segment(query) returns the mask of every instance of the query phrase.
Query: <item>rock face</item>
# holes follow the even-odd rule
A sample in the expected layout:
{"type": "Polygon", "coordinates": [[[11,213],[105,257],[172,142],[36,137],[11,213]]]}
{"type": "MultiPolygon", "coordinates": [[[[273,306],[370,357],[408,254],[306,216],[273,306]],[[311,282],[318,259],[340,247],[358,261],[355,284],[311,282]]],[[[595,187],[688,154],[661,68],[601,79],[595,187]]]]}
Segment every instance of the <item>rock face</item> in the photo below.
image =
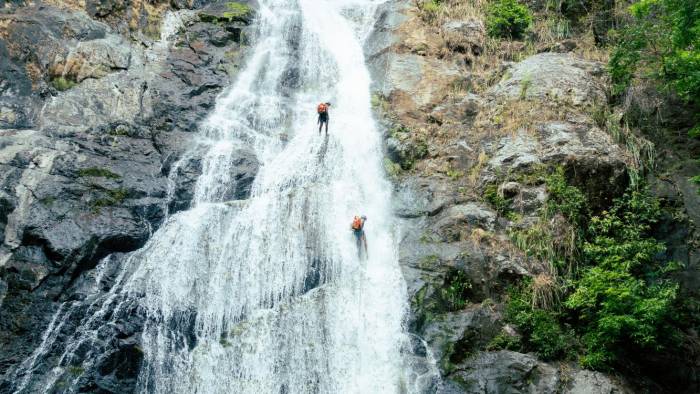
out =
{"type": "Polygon", "coordinates": [[[495,96],[512,99],[537,99],[563,102],[567,101],[576,106],[587,104],[603,103],[606,99],[601,81],[594,78],[603,76],[604,70],[601,64],[579,59],[569,54],[551,53],[542,53],[528,58],[508,69],[505,77],[489,91],[495,96]]]}
{"type": "MultiPolygon", "coordinates": [[[[244,56],[252,13],[233,19],[220,20],[223,4],[176,3],[174,8],[194,8],[174,13],[168,2],[136,7],[130,2],[89,1],[83,6],[68,2],[56,5],[6,6],[0,17],[0,256],[0,392],[4,392],[13,367],[26,358],[41,340],[41,335],[61,301],[73,300],[74,320],[65,323],[66,330],[80,321],[85,286],[89,286],[92,268],[107,255],[118,268],[119,253],[132,251],[142,246],[168,213],[189,207],[196,179],[201,171],[201,150],[191,149],[199,123],[213,106],[217,94],[230,82],[244,56]]],[[[119,343],[106,351],[112,356],[85,382],[85,389],[92,392],[127,392],[132,389],[140,360],[138,342],[139,318],[135,315],[123,321],[119,343]]],[[[250,151],[241,150],[231,167],[237,182],[230,198],[247,199],[259,163],[250,151]]],[[[110,275],[106,274],[101,285],[109,287],[110,275]]]]}
{"type": "Polygon", "coordinates": [[[597,124],[593,110],[607,101],[602,65],[567,53],[541,53],[514,63],[498,59],[498,63],[484,66],[485,36],[483,23],[478,19],[449,19],[436,22],[402,1],[382,4],[375,31],[366,51],[375,82],[375,109],[386,128],[387,167],[395,184],[394,209],[400,220],[401,235],[399,257],[411,302],[410,330],[425,341],[443,378],[438,393],[576,393],[580,392],[611,393],[633,392],[626,384],[600,373],[582,370],[573,363],[546,363],[532,355],[497,349],[493,338],[504,335],[519,337],[514,328],[503,321],[506,288],[521,278],[539,274],[546,267],[518,250],[508,233],[516,226],[534,225],[548,196],[543,182],[528,182],[545,168],[562,167],[569,182],[582,189],[593,204],[603,205],[624,191],[627,184],[627,167],[634,159],[597,124]],[[516,214],[518,222],[484,197],[488,189],[510,201],[507,210],[516,214]]]}

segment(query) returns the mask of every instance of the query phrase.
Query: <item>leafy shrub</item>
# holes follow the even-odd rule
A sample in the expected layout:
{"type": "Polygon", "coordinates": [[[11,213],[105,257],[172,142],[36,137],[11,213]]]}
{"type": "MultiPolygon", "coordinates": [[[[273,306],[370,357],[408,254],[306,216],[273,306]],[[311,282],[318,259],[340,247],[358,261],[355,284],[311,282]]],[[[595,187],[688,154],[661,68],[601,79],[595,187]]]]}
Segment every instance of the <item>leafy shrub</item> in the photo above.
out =
{"type": "Polygon", "coordinates": [[[503,350],[522,351],[522,345],[519,337],[510,335],[504,332],[501,332],[496,336],[487,344],[486,349],[490,351],[503,350]]]}
{"type": "Polygon", "coordinates": [[[439,292],[444,305],[448,310],[455,311],[463,309],[467,305],[469,296],[471,292],[472,286],[470,279],[463,271],[455,269],[449,272],[446,276],[443,286],[439,292]]]}
{"type": "Polygon", "coordinates": [[[411,170],[414,166],[417,160],[423,159],[428,153],[428,145],[424,139],[416,139],[414,140],[406,140],[403,149],[399,151],[399,164],[403,170],[411,170]]]}
{"type": "Polygon", "coordinates": [[[484,192],[484,196],[485,200],[491,204],[494,208],[498,212],[503,215],[507,215],[510,210],[510,200],[508,199],[498,191],[498,187],[495,185],[490,185],[485,188],[484,192]]]}
{"type": "Polygon", "coordinates": [[[551,217],[555,214],[560,213],[572,223],[580,223],[587,211],[587,200],[585,195],[577,188],[568,184],[562,167],[557,167],[554,172],[545,178],[546,189],[549,194],[545,208],[547,217],[551,217]]]}
{"type": "Polygon", "coordinates": [[[700,94],[700,0],[642,0],[630,6],[631,22],[619,31],[615,47],[609,62],[609,68],[616,93],[622,93],[636,76],[658,80],[667,88],[672,90],[687,101],[696,101],[700,94]]]}
{"type": "Polygon", "coordinates": [[[573,331],[559,322],[559,312],[532,307],[532,282],[528,280],[519,287],[512,288],[509,293],[509,299],[506,309],[506,318],[517,326],[523,336],[522,343],[526,350],[531,350],[536,352],[538,356],[546,360],[566,357],[573,352],[575,343],[573,331]]]}
{"type": "Polygon", "coordinates": [[[491,37],[510,38],[519,39],[532,24],[532,14],[528,7],[520,3],[516,0],[495,0],[488,5],[486,17],[486,25],[488,33],[491,37]]]}
{"type": "Polygon", "coordinates": [[[589,240],[584,243],[583,249],[587,265],[575,282],[575,289],[564,304],[579,317],[586,353],[581,361],[584,366],[599,369],[608,368],[618,360],[623,345],[651,349],[659,345],[659,335],[670,312],[677,293],[677,285],[664,278],[665,268],[655,260],[656,256],[665,250],[664,246],[648,234],[652,224],[656,222],[659,214],[658,201],[645,193],[634,191],[617,200],[609,212],[603,212],[600,216],[592,218],[589,228],[589,240]]]}
{"type": "Polygon", "coordinates": [[[621,198],[615,200],[609,210],[591,218],[587,208],[585,196],[576,188],[567,184],[563,170],[559,169],[545,179],[549,196],[540,222],[546,225],[537,225],[513,234],[514,242],[529,254],[549,262],[553,274],[563,275],[563,279],[556,280],[544,274],[524,282],[517,288],[511,289],[505,317],[521,331],[523,349],[537,352],[543,358],[563,358],[578,352],[582,366],[603,370],[617,367],[625,355],[657,349],[666,345],[678,330],[673,327],[678,315],[684,313],[681,306],[677,305],[678,285],[668,278],[668,273],[677,268],[675,263],[663,263],[659,258],[665,249],[663,245],[651,236],[652,226],[657,222],[660,212],[659,201],[644,190],[630,190],[621,198]],[[565,218],[576,231],[572,238],[576,253],[567,253],[556,245],[559,231],[544,219],[553,215],[565,218]],[[564,269],[562,261],[577,262],[575,266],[564,269]],[[580,343],[573,342],[576,337],[580,338],[580,343]]]}

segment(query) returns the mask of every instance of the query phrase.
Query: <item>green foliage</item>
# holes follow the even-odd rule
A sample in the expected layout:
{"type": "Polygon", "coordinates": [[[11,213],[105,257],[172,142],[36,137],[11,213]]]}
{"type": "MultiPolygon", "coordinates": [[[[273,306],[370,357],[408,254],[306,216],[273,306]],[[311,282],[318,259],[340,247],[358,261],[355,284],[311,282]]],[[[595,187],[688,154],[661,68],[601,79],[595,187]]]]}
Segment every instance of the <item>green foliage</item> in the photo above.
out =
{"type": "Polygon", "coordinates": [[[544,178],[549,196],[538,225],[515,231],[511,234],[516,245],[541,260],[550,262],[551,275],[558,275],[564,279],[553,280],[544,276],[529,280],[511,290],[506,312],[507,319],[517,326],[522,335],[522,346],[527,350],[536,352],[543,358],[563,358],[578,352],[582,366],[604,370],[616,367],[625,353],[657,349],[663,345],[666,336],[673,336],[670,323],[677,312],[676,299],[678,286],[667,277],[678,266],[672,263],[662,263],[659,258],[666,248],[651,236],[652,226],[657,222],[660,212],[659,201],[643,189],[631,189],[622,198],[616,199],[608,210],[591,217],[585,197],[581,191],[567,183],[562,169],[558,169],[544,178]],[[567,225],[562,227],[554,225],[556,217],[565,218],[567,225]],[[573,338],[580,338],[580,343],[575,342],[573,338]],[[547,302],[537,302],[538,297],[547,302]]]}
{"type": "Polygon", "coordinates": [[[664,278],[667,269],[655,261],[655,257],[665,250],[664,246],[648,234],[652,224],[656,222],[659,214],[658,201],[645,193],[634,190],[616,201],[610,211],[592,218],[588,229],[590,238],[584,243],[583,250],[587,263],[574,283],[574,290],[564,304],[578,316],[581,325],[582,339],[587,351],[581,361],[584,366],[599,369],[609,368],[618,360],[623,346],[635,346],[640,349],[653,349],[659,346],[659,335],[663,335],[662,329],[670,312],[677,293],[677,285],[664,278]]]}
{"type": "Polygon", "coordinates": [[[548,176],[545,179],[546,188],[549,195],[545,207],[545,217],[551,217],[558,213],[563,215],[571,224],[579,224],[587,211],[587,200],[585,195],[577,188],[568,184],[562,167],[558,167],[548,176]]]}
{"type": "Polygon", "coordinates": [[[537,224],[524,228],[518,228],[511,230],[510,235],[515,245],[529,255],[549,264],[554,274],[561,269],[571,269],[577,256],[578,245],[585,234],[581,227],[585,221],[588,210],[586,197],[579,189],[568,184],[563,168],[559,167],[542,177],[548,194],[548,198],[542,210],[537,224]]]}
{"type": "Polygon", "coordinates": [[[436,20],[439,13],[441,9],[441,0],[428,0],[426,1],[421,1],[418,3],[418,7],[421,12],[422,18],[427,22],[431,22],[436,20]]]}
{"type": "Polygon", "coordinates": [[[529,8],[525,5],[521,4],[516,0],[495,0],[488,5],[486,16],[486,25],[488,33],[491,37],[510,38],[517,39],[521,37],[532,24],[532,14],[529,8]]]}
{"type": "Polygon", "coordinates": [[[393,138],[400,139],[402,138],[402,134],[410,134],[411,130],[406,126],[402,124],[395,124],[390,130],[390,134],[393,138]]]}
{"type": "Polygon", "coordinates": [[[371,97],[371,106],[375,109],[383,111],[387,111],[389,108],[389,103],[387,99],[382,95],[377,93],[373,93],[371,97]]]}
{"type": "Polygon", "coordinates": [[[439,293],[444,306],[451,311],[455,311],[463,309],[468,304],[468,298],[472,288],[472,284],[467,275],[463,271],[455,269],[451,271],[447,274],[442,288],[440,288],[439,293]]]}
{"type": "Polygon", "coordinates": [[[390,176],[394,176],[394,177],[399,175],[401,171],[401,167],[400,164],[394,162],[390,159],[388,158],[384,158],[384,166],[386,171],[390,176]]]}
{"type": "Polygon", "coordinates": [[[105,168],[90,167],[90,168],[81,169],[77,172],[79,177],[101,177],[111,179],[117,179],[121,178],[121,176],[105,168]]]}
{"type": "Polygon", "coordinates": [[[77,84],[75,81],[68,79],[64,77],[56,77],[51,80],[51,83],[54,88],[59,91],[64,91],[69,89],[73,87],[77,84]]]}
{"type": "Polygon", "coordinates": [[[452,180],[456,180],[460,178],[464,175],[464,172],[460,170],[450,168],[446,171],[446,175],[452,180]]]}
{"type": "Polygon", "coordinates": [[[522,345],[519,337],[511,335],[509,335],[505,332],[501,332],[490,341],[486,346],[486,350],[491,351],[503,350],[520,351],[522,350],[522,345]]]}
{"type": "Polygon", "coordinates": [[[520,90],[519,97],[522,101],[526,98],[527,94],[527,92],[532,83],[531,75],[527,75],[521,80],[520,85],[520,90]]]}
{"type": "Polygon", "coordinates": [[[512,288],[509,292],[509,300],[506,307],[506,319],[516,325],[522,335],[522,344],[525,350],[537,352],[538,356],[546,360],[568,357],[574,351],[575,335],[571,328],[559,322],[560,316],[559,312],[537,308],[533,307],[531,302],[533,290],[531,281],[526,281],[519,287],[512,288]]]}
{"type": "Polygon", "coordinates": [[[426,141],[422,139],[412,141],[406,141],[403,149],[399,151],[399,164],[403,170],[408,170],[412,169],[416,161],[421,159],[427,156],[428,152],[428,146],[426,141]]]}
{"type": "Polygon", "coordinates": [[[497,185],[490,185],[485,188],[484,193],[484,199],[492,205],[496,211],[505,216],[510,212],[510,199],[505,198],[501,193],[499,193],[497,185]]]}
{"type": "Polygon", "coordinates": [[[636,76],[658,80],[665,87],[676,92],[682,98],[691,102],[700,97],[700,0],[641,0],[630,7],[631,20],[627,26],[618,31],[617,44],[613,51],[609,64],[609,68],[616,93],[622,93],[636,76]]]}

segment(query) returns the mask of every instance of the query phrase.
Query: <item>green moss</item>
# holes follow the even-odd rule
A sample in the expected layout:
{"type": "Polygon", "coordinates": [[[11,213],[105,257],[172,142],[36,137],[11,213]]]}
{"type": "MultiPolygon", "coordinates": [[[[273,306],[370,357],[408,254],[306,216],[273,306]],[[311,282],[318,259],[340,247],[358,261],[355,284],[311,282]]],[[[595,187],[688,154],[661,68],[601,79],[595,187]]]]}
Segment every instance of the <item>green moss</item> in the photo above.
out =
{"type": "Polygon", "coordinates": [[[116,136],[128,136],[129,134],[129,129],[126,127],[115,127],[117,128],[110,129],[108,132],[109,135],[116,136]]]}
{"type": "Polygon", "coordinates": [[[208,23],[221,24],[225,24],[233,22],[239,22],[248,23],[253,15],[253,9],[246,4],[235,2],[228,2],[226,5],[227,11],[225,11],[221,14],[215,13],[211,13],[207,11],[203,11],[198,14],[201,21],[208,23]]]}
{"type": "Polygon", "coordinates": [[[527,75],[521,80],[520,85],[520,91],[519,96],[521,100],[525,99],[527,95],[528,90],[532,84],[532,79],[530,75],[527,75]]]}
{"type": "Polygon", "coordinates": [[[230,11],[228,11],[223,13],[223,17],[227,19],[229,22],[234,21],[247,21],[252,15],[252,9],[248,5],[236,2],[229,2],[225,4],[230,11]]]}
{"type": "Polygon", "coordinates": [[[112,172],[105,168],[91,167],[89,168],[81,169],[77,172],[79,177],[99,177],[111,179],[118,179],[122,177],[117,174],[112,172]]]}
{"type": "Polygon", "coordinates": [[[464,175],[464,172],[460,170],[454,169],[448,169],[446,173],[446,174],[452,181],[456,180],[460,178],[464,175]]]}
{"type": "Polygon", "coordinates": [[[439,264],[440,260],[439,256],[435,255],[429,255],[421,258],[419,265],[422,268],[428,268],[433,267],[438,264],[439,264]]]}
{"type": "Polygon", "coordinates": [[[124,188],[119,188],[115,189],[103,189],[103,192],[107,195],[94,200],[91,204],[91,210],[95,213],[99,213],[101,208],[113,206],[117,205],[123,202],[128,196],[128,190],[124,188]]]}
{"type": "Polygon", "coordinates": [[[54,88],[59,91],[65,91],[77,85],[78,84],[74,81],[61,76],[61,77],[52,78],[51,83],[54,88]]]}
{"type": "Polygon", "coordinates": [[[52,196],[47,196],[49,197],[45,197],[39,200],[40,203],[47,206],[51,206],[56,200],[56,198],[52,196]]]}
{"type": "Polygon", "coordinates": [[[81,366],[73,365],[72,365],[67,368],[67,372],[71,374],[72,375],[77,376],[82,374],[86,371],[81,366]]]}
{"type": "Polygon", "coordinates": [[[115,204],[123,202],[123,201],[128,195],[128,190],[124,188],[119,188],[117,189],[112,189],[107,191],[109,198],[113,200],[115,204]]]}
{"type": "Polygon", "coordinates": [[[401,171],[401,165],[392,161],[391,159],[385,157],[384,162],[384,166],[386,171],[390,176],[394,176],[394,177],[399,175],[401,171]]]}

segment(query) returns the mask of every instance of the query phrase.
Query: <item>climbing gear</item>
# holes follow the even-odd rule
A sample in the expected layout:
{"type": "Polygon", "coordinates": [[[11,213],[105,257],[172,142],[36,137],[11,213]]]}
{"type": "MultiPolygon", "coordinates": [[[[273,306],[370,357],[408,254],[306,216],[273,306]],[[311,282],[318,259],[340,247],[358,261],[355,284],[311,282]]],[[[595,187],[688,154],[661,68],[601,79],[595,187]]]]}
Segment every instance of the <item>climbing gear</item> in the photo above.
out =
{"type": "Polygon", "coordinates": [[[360,218],[361,217],[355,216],[352,223],[352,229],[356,230],[360,230],[362,227],[362,219],[360,218]]]}
{"type": "Polygon", "coordinates": [[[320,103],[317,108],[317,110],[319,114],[326,113],[328,108],[328,106],[324,103],[320,103]]]}

